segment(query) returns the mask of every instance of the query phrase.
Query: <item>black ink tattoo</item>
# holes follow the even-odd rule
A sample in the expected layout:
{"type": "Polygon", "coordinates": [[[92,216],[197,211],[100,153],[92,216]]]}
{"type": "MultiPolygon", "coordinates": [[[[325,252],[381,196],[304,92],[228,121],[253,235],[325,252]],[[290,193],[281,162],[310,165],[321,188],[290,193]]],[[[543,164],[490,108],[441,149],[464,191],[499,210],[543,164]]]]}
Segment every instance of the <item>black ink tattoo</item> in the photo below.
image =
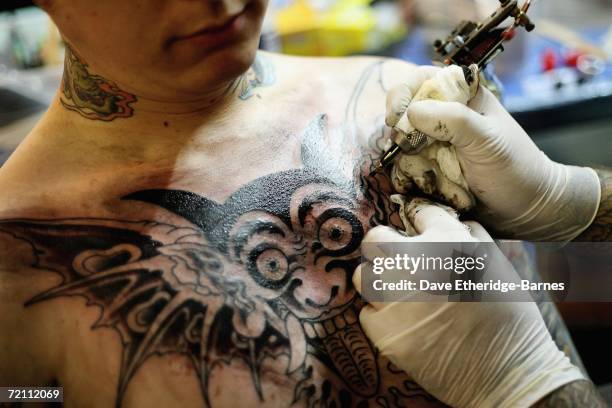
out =
{"type": "Polygon", "coordinates": [[[382,223],[389,224],[389,206],[371,184],[360,188],[341,174],[338,161],[328,158],[324,143],[326,117],[322,114],[306,130],[302,147],[303,168],[276,173],[257,179],[238,190],[222,204],[190,192],[169,190],[139,191],[124,197],[162,207],[190,222],[193,228],[148,221],[137,222],[101,219],[70,219],[49,221],[19,220],[0,221],[0,230],[30,244],[36,257],[33,267],[58,272],[62,277],[61,284],[28,300],[27,306],[63,296],[82,296],[103,310],[93,328],[108,327],[118,330],[124,346],[117,395],[119,406],[132,377],[147,359],[156,354],[181,353],[190,357],[199,376],[203,398],[210,405],[208,389],[211,372],[215,366],[239,359],[249,368],[254,388],[262,401],[265,397],[261,384],[261,367],[270,359],[287,358],[286,373],[296,384],[290,404],[300,402],[312,406],[353,406],[376,400],[380,406],[397,406],[407,399],[428,398],[423,390],[404,376],[395,375],[394,383],[381,393],[378,356],[358,324],[357,316],[362,304],[351,284],[351,276],[360,259],[359,246],[367,228],[382,223]],[[364,207],[364,193],[384,208],[364,207]],[[322,368],[335,380],[322,380],[313,374],[322,368]]]}
{"type": "Polygon", "coordinates": [[[603,400],[593,384],[589,381],[585,380],[580,380],[568,384],[556,390],[534,405],[533,408],[580,408],[584,407],[595,408],[608,408],[607,403],[603,400]]]}
{"type": "Polygon", "coordinates": [[[599,209],[595,219],[589,228],[582,233],[575,241],[598,242],[608,242],[612,241],[612,170],[608,169],[595,169],[600,179],[601,187],[601,197],[599,209]]]}
{"type": "MultiPolygon", "coordinates": [[[[285,403],[314,407],[399,407],[414,404],[431,407],[443,405],[378,354],[364,334],[356,319],[362,304],[351,283],[352,272],[359,262],[361,238],[375,225],[402,226],[388,197],[392,191],[389,179],[383,174],[368,176],[389,135],[383,127],[370,140],[369,150],[360,152],[362,163],[346,163],[346,157],[333,157],[327,145],[327,117],[321,114],[304,131],[301,148],[302,167],[267,175],[244,185],[221,204],[194,192],[156,189],[133,192],[122,199],[166,209],[180,220],[172,223],[86,218],[45,221],[26,219],[0,220],[0,231],[29,244],[34,256],[32,267],[56,272],[63,278],[60,284],[26,301],[27,307],[65,296],[82,296],[102,311],[92,330],[104,327],[115,329],[121,337],[122,353],[117,394],[118,407],[135,373],[151,356],[178,353],[189,357],[198,375],[202,397],[207,407],[212,404],[208,383],[216,367],[240,364],[249,370],[253,388],[262,402],[267,398],[262,383],[270,369],[278,371],[278,361],[294,386],[285,403]],[[346,169],[353,169],[353,175],[345,175],[346,169]]],[[[365,70],[346,109],[346,123],[355,123],[358,100],[368,78],[380,70],[379,61],[365,70]]]]}
{"type": "Polygon", "coordinates": [[[81,60],[70,48],[66,47],[64,74],[62,82],[62,92],[60,100],[64,107],[75,112],[88,119],[106,121],[111,121],[117,118],[128,118],[134,115],[131,104],[137,101],[136,96],[119,89],[117,85],[100,76],[91,74],[86,63],[81,60]]]}

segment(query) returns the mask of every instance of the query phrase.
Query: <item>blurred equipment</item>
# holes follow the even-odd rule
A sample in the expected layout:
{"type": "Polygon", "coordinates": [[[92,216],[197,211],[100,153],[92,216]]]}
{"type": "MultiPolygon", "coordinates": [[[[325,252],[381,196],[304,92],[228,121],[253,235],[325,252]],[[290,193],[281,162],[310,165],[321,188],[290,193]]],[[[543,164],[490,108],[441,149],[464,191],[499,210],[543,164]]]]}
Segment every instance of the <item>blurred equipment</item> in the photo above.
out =
{"type": "Polygon", "coordinates": [[[38,44],[33,44],[27,40],[27,38],[17,25],[16,26],[15,21],[11,21],[9,27],[9,33],[10,55],[11,55],[13,64],[20,69],[29,69],[38,67],[42,65],[38,44]]]}
{"type": "Polygon", "coordinates": [[[606,59],[609,57],[604,49],[593,44],[582,36],[577,32],[561,25],[553,21],[544,19],[538,23],[538,34],[551,39],[563,45],[568,48],[577,50],[582,53],[594,55],[600,58],[606,59]]]}
{"type": "MultiPolygon", "coordinates": [[[[529,32],[536,28],[527,15],[532,0],[527,0],[520,8],[516,0],[500,0],[501,5],[491,16],[482,22],[463,21],[444,41],[436,40],[434,47],[445,65],[455,64],[465,67],[475,64],[482,73],[485,66],[504,50],[503,43],[510,40],[514,37],[514,30],[518,27],[523,27],[529,32]],[[513,23],[507,26],[502,25],[509,18],[514,18],[513,23]]],[[[396,156],[402,151],[409,154],[418,153],[427,143],[427,138],[417,131],[407,133],[398,130],[394,137],[393,144],[384,154],[376,170],[381,170],[391,163],[396,156]]],[[[476,78],[469,74],[471,70],[463,68],[466,75],[466,80],[470,85],[476,78]]]]}
{"type": "Polygon", "coordinates": [[[62,76],[63,46],[59,33],[51,20],[41,9],[34,7],[32,1],[1,0],[0,5],[0,13],[0,167],[17,145],[31,130],[55,95],[62,76]]]}
{"type": "Polygon", "coordinates": [[[379,3],[371,6],[371,0],[297,0],[291,4],[276,11],[271,27],[277,34],[281,52],[296,55],[336,56],[375,51],[403,38],[407,31],[395,4],[379,3]]]}
{"type": "MultiPolygon", "coordinates": [[[[608,37],[612,38],[609,25],[588,27],[579,31],[545,21],[543,25],[538,24],[537,35],[530,37],[529,49],[523,65],[503,77],[505,85],[504,103],[524,128],[537,140],[539,130],[555,128],[557,133],[564,133],[569,125],[581,122],[586,125],[595,120],[600,121],[609,119],[612,111],[612,47],[607,46],[608,37]]],[[[583,157],[584,163],[591,163],[599,154],[597,149],[590,149],[587,157],[583,157]]],[[[599,164],[608,164],[610,160],[602,162],[597,159],[599,164]]],[[[608,126],[600,122],[597,126],[603,125],[602,131],[608,126]]],[[[582,137],[582,132],[578,132],[575,137],[582,137]]],[[[602,134],[600,139],[608,139],[602,134]]],[[[581,149],[584,155],[587,150],[581,149]]]]}

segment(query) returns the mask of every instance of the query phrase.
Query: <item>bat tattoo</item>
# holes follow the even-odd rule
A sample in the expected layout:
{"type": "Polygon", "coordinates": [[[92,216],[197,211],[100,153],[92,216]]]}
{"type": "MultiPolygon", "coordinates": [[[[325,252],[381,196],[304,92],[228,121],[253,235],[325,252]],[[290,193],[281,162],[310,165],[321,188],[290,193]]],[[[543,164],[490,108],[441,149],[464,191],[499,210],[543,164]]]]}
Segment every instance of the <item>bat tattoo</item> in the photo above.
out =
{"type": "MultiPolygon", "coordinates": [[[[148,220],[140,221],[86,218],[53,220],[12,219],[0,221],[0,232],[28,243],[34,255],[31,267],[56,272],[62,282],[25,302],[26,307],[69,296],[81,296],[101,311],[91,329],[112,328],[120,335],[122,350],[116,402],[119,407],[133,376],[151,356],[179,354],[189,357],[197,374],[205,406],[213,405],[209,391],[212,374],[219,367],[239,364],[249,371],[253,388],[261,401],[265,401],[265,373],[276,372],[290,378],[293,385],[285,400],[287,406],[297,404],[312,407],[357,407],[442,406],[439,402],[376,352],[360,327],[357,317],[362,304],[351,282],[352,273],[360,260],[360,243],[366,232],[375,225],[401,225],[388,197],[392,190],[385,174],[368,175],[388,136],[383,129],[370,139],[371,146],[353,154],[333,154],[329,148],[327,118],[324,114],[312,121],[301,137],[301,167],[260,177],[239,188],[221,204],[194,192],[163,189],[135,191],[122,200],[165,209],[181,221],[172,224],[148,220]]],[[[356,104],[366,79],[361,79],[350,103],[356,104]]],[[[381,68],[378,63],[366,70],[367,77],[381,68]]],[[[356,112],[355,106],[348,106],[347,115],[356,112]]]]}
{"type": "MultiPolygon", "coordinates": [[[[327,158],[322,139],[326,130],[326,117],[322,114],[305,130],[301,151],[303,167],[268,175],[252,181],[235,192],[222,204],[192,192],[171,190],[150,190],[134,192],[122,198],[162,207],[189,222],[193,226],[185,227],[152,221],[132,221],[103,219],[23,220],[0,221],[0,230],[29,243],[35,255],[33,267],[60,273],[63,282],[29,300],[26,306],[65,296],[81,296],[101,308],[101,315],[92,328],[114,328],[120,335],[123,349],[117,394],[117,406],[136,372],[150,356],[177,353],[189,356],[198,375],[205,404],[210,407],[208,384],[214,367],[240,359],[250,370],[252,383],[260,399],[264,400],[260,373],[267,360],[285,359],[285,374],[295,380],[295,387],[287,404],[302,403],[309,406],[351,406],[377,401],[379,406],[398,406],[405,400],[417,398],[437,405],[434,399],[402,374],[394,373],[396,384],[381,392],[381,361],[359,325],[357,316],[362,304],[351,283],[351,276],[360,259],[359,247],[365,232],[374,225],[389,223],[390,203],[381,193],[381,183],[389,183],[384,176],[368,179],[361,177],[361,185],[356,186],[337,169],[329,168],[340,161],[327,158]],[[321,366],[333,381],[315,376],[321,366]]],[[[393,368],[385,361],[387,372],[393,368]]]]}

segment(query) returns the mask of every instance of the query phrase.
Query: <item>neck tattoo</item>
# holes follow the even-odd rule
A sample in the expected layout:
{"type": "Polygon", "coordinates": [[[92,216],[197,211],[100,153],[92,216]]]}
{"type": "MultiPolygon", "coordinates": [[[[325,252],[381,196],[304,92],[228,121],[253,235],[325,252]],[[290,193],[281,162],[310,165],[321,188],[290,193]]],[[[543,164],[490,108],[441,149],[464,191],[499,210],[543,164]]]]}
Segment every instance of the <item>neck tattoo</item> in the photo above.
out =
{"type": "Polygon", "coordinates": [[[76,112],[85,118],[92,120],[111,121],[117,118],[128,118],[133,116],[134,112],[131,104],[137,101],[137,97],[118,88],[116,84],[100,76],[91,74],[88,69],[88,65],[79,58],[68,46],[66,50],[64,73],[60,101],[65,108],[76,112]]]}
{"type": "MultiPolygon", "coordinates": [[[[67,46],[60,100],[64,107],[79,114],[86,119],[104,121],[112,121],[118,118],[130,118],[135,114],[132,104],[138,101],[137,96],[121,89],[113,82],[103,77],[90,72],[88,64],[81,59],[74,51],[67,46]]],[[[262,97],[254,91],[259,87],[265,87],[273,85],[276,79],[273,66],[266,56],[258,54],[253,64],[249,70],[229,84],[221,95],[213,100],[212,103],[235,94],[240,100],[244,101],[255,95],[262,97]]]]}

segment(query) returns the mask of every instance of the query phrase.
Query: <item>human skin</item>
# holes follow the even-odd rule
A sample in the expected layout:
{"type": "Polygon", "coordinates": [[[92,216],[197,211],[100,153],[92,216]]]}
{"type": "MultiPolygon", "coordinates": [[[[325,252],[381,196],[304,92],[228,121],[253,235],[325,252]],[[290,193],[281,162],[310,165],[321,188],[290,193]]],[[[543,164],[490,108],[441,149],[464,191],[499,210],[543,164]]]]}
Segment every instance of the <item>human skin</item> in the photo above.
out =
{"type": "Polygon", "coordinates": [[[608,168],[596,168],[595,170],[599,176],[601,188],[601,196],[599,208],[594,220],[591,224],[580,236],[576,238],[576,241],[587,242],[608,242],[612,241],[612,170],[608,168]]]}
{"type": "MultiPolygon", "coordinates": [[[[226,86],[249,68],[255,56],[259,40],[259,31],[268,0],[178,1],[153,2],[144,0],[126,2],[118,0],[95,2],[88,0],[43,0],[40,4],[50,15],[61,31],[64,39],[74,52],[89,64],[91,71],[111,80],[122,90],[137,95],[141,100],[141,110],[146,100],[179,106],[183,109],[192,105],[199,107],[207,105],[210,96],[223,92],[226,86]],[[194,35],[205,30],[210,31],[237,17],[235,35],[217,38],[194,35]]],[[[169,111],[171,107],[155,104],[156,109],[169,111]]]]}
{"type": "MultiPolygon", "coordinates": [[[[414,68],[400,63],[364,58],[352,58],[350,75],[340,60],[307,60],[261,54],[265,69],[274,69],[275,82],[266,86],[256,83],[241,95],[233,115],[202,125],[189,135],[180,133],[176,115],[158,120],[165,138],[142,131],[137,136],[148,142],[131,145],[119,130],[67,140],[62,132],[33,133],[2,171],[2,180],[12,185],[13,204],[3,202],[0,229],[2,240],[3,286],[11,296],[9,323],[16,332],[31,334],[33,340],[10,344],[8,349],[29,350],[37,356],[24,367],[46,365],[32,381],[31,373],[13,372],[12,382],[62,383],[69,403],[105,406],[119,400],[126,406],[150,403],[223,406],[245,401],[280,406],[332,403],[354,405],[386,400],[390,405],[439,406],[435,399],[382,358],[378,358],[356,321],[361,303],[349,279],[358,262],[360,238],[375,224],[398,224],[389,202],[390,189],[386,175],[366,179],[387,135],[382,123],[385,78],[414,68]],[[33,161],[29,149],[43,149],[50,160],[61,149],[63,155],[51,161],[33,161]],[[166,323],[187,313],[194,320],[168,328],[166,323]],[[316,69],[327,73],[304,81],[301,74],[316,69]],[[121,279],[137,279],[138,285],[121,286],[121,279]],[[140,299],[142,288],[153,288],[155,293],[140,299]],[[133,320],[144,310],[151,320],[133,320]],[[39,187],[25,181],[43,177],[39,187]],[[229,383],[241,389],[240,395],[228,389],[229,383]],[[75,294],[97,306],[88,308],[75,294]],[[350,354],[358,364],[344,363],[350,354]],[[302,77],[297,93],[292,86],[302,77]],[[45,337],[46,348],[35,342],[45,337]],[[159,298],[158,310],[150,303],[159,298]],[[86,378],[81,373],[97,373],[86,378]]],[[[74,122],[91,121],[91,129],[138,119],[138,106],[135,102],[133,118],[88,119],[59,102],[58,108],[74,122]]]]}
{"type": "Polygon", "coordinates": [[[62,384],[67,406],[216,406],[265,404],[269,406],[308,405],[383,405],[440,406],[434,398],[375,353],[354,318],[362,305],[350,283],[351,268],[358,263],[360,237],[376,224],[401,226],[388,200],[391,190],[386,175],[367,176],[388,135],[383,123],[385,92],[400,81],[422,75],[411,64],[367,58],[337,59],[291,58],[262,53],[255,61],[258,32],[265,3],[236,1],[204,2],[187,1],[149,2],[54,0],[41,3],[59,26],[69,47],[64,82],[48,112],[0,171],[0,285],[3,332],[16,335],[0,337],[3,364],[9,369],[0,370],[0,384],[62,384]],[[247,10],[238,34],[222,41],[204,36],[193,41],[173,39],[223,23],[242,10],[247,10]]]}

